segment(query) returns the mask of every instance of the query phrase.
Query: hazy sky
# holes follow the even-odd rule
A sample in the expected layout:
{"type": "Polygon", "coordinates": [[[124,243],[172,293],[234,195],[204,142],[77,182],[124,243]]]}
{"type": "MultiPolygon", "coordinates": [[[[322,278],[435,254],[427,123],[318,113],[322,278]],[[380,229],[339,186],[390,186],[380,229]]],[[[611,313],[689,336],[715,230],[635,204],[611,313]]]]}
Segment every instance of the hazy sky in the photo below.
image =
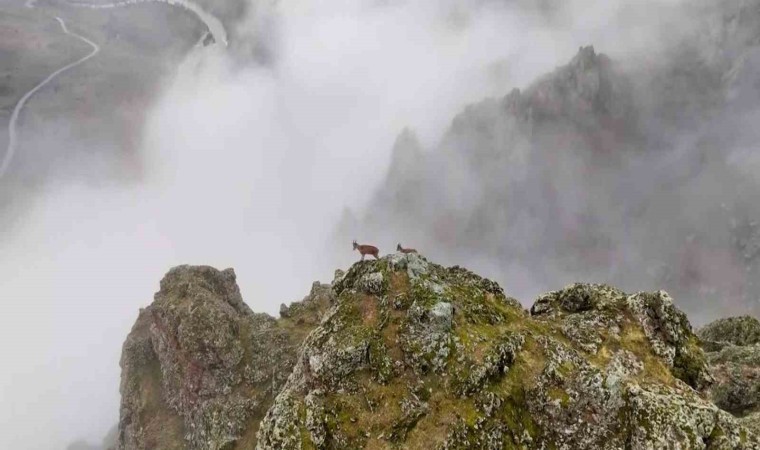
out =
{"type": "MultiPolygon", "coordinates": [[[[283,1],[276,6],[251,8],[239,27],[267,26],[265,32],[238,34],[264,40],[273,57],[265,64],[230,59],[218,45],[191,54],[168,80],[149,111],[138,153],[145,173],[138,182],[86,183],[72,178],[44,185],[24,202],[20,218],[2,217],[3,236],[0,240],[0,362],[0,448],[57,449],[82,436],[96,443],[117,420],[120,348],[140,308],[149,304],[163,274],[173,265],[185,263],[235,268],[245,301],[255,310],[276,313],[280,303],[301,299],[315,280],[331,281],[334,268],[346,268],[356,257],[348,240],[341,248],[326,248],[325,242],[345,206],[361,209],[385,174],[393,142],[404,127],[413,127],[424,143],[435,144],[455,114],[468,104],[489,96],[500,96],[567,62],[583,44],[621,58],[652,51],[663,34],[679,34],[687,22],[677,22],[679,1],[649,0],[626,6],[623,1],[595,0],[533,2],[461,1],[283,1]]],[[[378,242],[382,251],[390,251],[396,242],[378,242]]]]}

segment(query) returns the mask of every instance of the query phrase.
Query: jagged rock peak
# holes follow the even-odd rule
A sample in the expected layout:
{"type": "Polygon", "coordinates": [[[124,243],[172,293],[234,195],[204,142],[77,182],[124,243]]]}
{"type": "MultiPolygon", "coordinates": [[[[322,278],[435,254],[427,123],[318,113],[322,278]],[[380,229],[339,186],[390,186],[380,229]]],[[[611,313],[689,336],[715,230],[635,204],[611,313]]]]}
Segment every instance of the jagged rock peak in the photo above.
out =
{"type": "Polygon", "coordinates": [[[156,302],[180,302],[187,296],[212,296],[228,304],[241,314],[252,314],[250,308],[244,303],[236,282],[236,275],[232,267],[221,271],[209,266],[198,266],[182,265],[173,268],[164,276],[160,283],[160,289],[155,298],[156,302]]]}
{"type": "Polygon", "coordinates": [[[608,62],[610,60],[604,55],[597,56],[593,46],[586,46],[584,47],[580,47],[578,53],[570,62],[570,66],[576,67],[582,70],[586,70],[594,68],[600,63],[608,62]]]}
{"type": "Polygon", "coordinates": [[[303,338],[318,322],[329,301],[317,285],[303,304],[291,304],[289,317],[277,320],[265,314],[254,314],[243,301],[232,269],[220,271],[208,266],[180,266],[171,269],[163,279],[152,304],[141,312],[123,347],[121,362],[122,371],[121,392],[122,399],[119,432],[119,448],[124,450],[213,449],[251,448],[255,443],[258,424],[293,367],[298,347],[303,338]]]}
{"type": "Polygon", "coordinates": [[[525,103],[534,109],[534,114],[555,116],[560,115],[586,126],[590,125],[593,117],[620,120],[630,120],[633,113],[632,90],[629,80],[616,70],[610,58],[603,54],[597,54],[592,46],[581,47],[576,55],[568,64],[541,78],[527,89],[524,95],[528,99],[525,103]],[[581,114],[580,118],[574,117],[581,114]]]}

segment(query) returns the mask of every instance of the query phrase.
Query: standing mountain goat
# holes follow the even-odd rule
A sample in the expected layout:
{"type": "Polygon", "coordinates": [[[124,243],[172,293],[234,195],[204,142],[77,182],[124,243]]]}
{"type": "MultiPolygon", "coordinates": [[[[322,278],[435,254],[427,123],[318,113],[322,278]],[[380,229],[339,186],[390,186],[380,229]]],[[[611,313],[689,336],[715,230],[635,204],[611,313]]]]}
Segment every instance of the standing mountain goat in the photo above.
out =
{"type": "Polygon", "coordinates": [[[405,254],[414,253],[418,253],[416,249],[410,248],[403,248],[400,243],[398,244],[397,245],[397,251],[398,251],[405,254]]]}
{"type": "Polygon", "coordinates": [[[364,259],[365,255],[371,255],[375,257],[375,259],[379,259],[379,250],[377,247],[370,245],[359,245],[354,239],[353,244],[353,249],[359,251],[361,255],[361,261],[365,260],[364,259]]]}

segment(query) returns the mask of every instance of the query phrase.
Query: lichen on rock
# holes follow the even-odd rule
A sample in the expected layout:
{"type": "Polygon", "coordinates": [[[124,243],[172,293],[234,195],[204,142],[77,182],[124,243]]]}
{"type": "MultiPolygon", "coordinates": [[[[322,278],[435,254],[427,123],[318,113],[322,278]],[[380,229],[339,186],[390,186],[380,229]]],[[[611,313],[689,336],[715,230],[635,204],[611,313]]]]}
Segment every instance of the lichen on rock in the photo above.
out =
{"type": "Polygon", "coordinates": [[[711,400],[722,409],[742,419],[742,423],[746,424],[756,431],[760,428],[760,423],[755,423],[760,413],[760,323],[757,319],[747,316],[720,319],[703,327],[697,332],[705,348],[715,382],[709,391],[711,400]]]}
{"type": "Polygon", "coordinates": [[[540,320],[544,318],[561,323],[563,335],[588,353],[597,354],[606,341],[615,342],[626,342],[626,335],[643,332],[648,344],[648,349],[669,367],[673,375],[700,391],[709,386],[711,379],[704,354],[684,313],[676,308],[671,297],[664,290],[653,293],[640,292],[632,295],[628,295],[610,286],[576,283],[564,289],[541,296],[531,309],[532,315],[540,320]]]}
{"type": "Polygon", "coordinates": [[[665,292],[629,294],[607,286],[578,284],[538,298],[530,316],[496,284],[459,267],[443,268],[417,255],[394,255],[355,264],[335,285],[336,307],[304,342],[298,364],[261,425],[257,449],[294,448],[608,448],[756,448],[756,437],[729,415],[701,397],[698,391],[709,384],[708,366],[686,319],[665,292]],[[382,289],[367,289],[367,277],[385,282],[382,289]]]}
{"type": "Polygon", "coordinates": [[[754,317],[748,316],[726,318],[717,320],[699,329],[696,333],[702,341],[713,349],[718,349],[728,345],[743,346],[760,344],[760,321],[754,317]]]}
{"type": "Polygon", "coordinates": [[[656,449],[758,449],[756,379],[751,376],[760,364],[756,345],[737,346],[727,343],[720,352],[709,352],[710,367],[687,320],[665,292],[627,294],[605,285],[577,284],[540,296],[528,313],[495,283],[460,267],[442,267],[417,254],[392,254],[377,260],[359,262],[327,284],[314,283],[310,294],[302,302],[284,306],[279,319],[250,311],[241,298],[231,270],[181,266],[167,273],[153,304],[143,311],[124,345],[120,449],[331,449],[380,448],[437,449],[656,449]],[[704,398],[709,395],[728,411],[735,407],[734,416],[704,398]]]}
{"type": "Polygon", "coordinates": [[[164,278],[152,304],[141,312],[123,347],[121,393],[122,397],[119,449],[233,449],[254,446],[259,423],[292,369],[303,334],[317,325],[332,296],[331,286],[315,284],[310,295],[301,303],[292,305],[285,317],[279,321],[265,314],[256,314],[243,302],[232,269],[221,271],[205,266],[181,266],[171,269],[164,278]]]}

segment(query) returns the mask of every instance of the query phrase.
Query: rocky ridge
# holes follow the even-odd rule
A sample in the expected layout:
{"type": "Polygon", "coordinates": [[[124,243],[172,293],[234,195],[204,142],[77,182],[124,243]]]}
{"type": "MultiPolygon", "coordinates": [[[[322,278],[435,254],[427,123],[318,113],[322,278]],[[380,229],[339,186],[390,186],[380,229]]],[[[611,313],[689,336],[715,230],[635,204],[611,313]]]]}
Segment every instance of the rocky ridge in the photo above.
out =
{"type": "Polygon", "coordinates": [[[443,268],[418,255],[391,254],[376,261],[357,262],[346,273],[338,271],[332,285],[315,283],[305,301],[282,307],[280,319],[254,313],[242,302],[232,270],[184,266],[172,269],[165,277],[152,305],[142,311],[124,347],[119,449],[263,449],[338,448],[559,448],[616,448],[760,449],[760,441],[743,421],[707,400],[721,376],[709,363],[687,319],[665,292],[627,294],[606,285],[578,284],[541,296],[527,312],[497,284],[460,267],[443,268]]]}

